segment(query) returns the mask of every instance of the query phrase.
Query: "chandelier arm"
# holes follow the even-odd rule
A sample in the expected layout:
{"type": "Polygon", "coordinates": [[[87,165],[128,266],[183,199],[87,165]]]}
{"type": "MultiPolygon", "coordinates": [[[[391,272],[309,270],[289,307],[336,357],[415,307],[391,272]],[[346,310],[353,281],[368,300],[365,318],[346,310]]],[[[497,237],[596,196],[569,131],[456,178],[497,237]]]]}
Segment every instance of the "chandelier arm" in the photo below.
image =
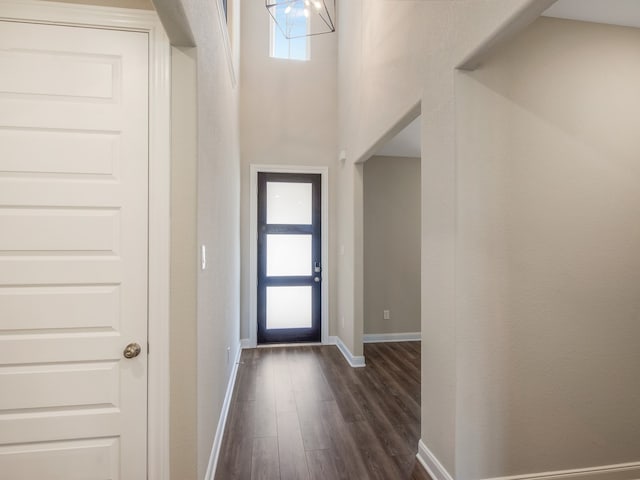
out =
{"type": "MultiPolygon", "coordinates": [[[[332,19],[327,6],[326,4],[326,0],[323,0],[323,3],[326,14],[328,19],[329,19],[329,23],[321,16],[320,16],[325,23],[331,29],[331,33],[335,31],[335,26],[332,19]]],[[[337,1],[333,0],[334,8],[334,14],[336,11],[336,2],[337,1]]]]}
{"type": "MultiPolygon", "coordinates": [[[[265,0],[265,5],[269,13],[276,25],[278,29],[287,40],[320,35],[335,32],[336,30],[335,24],[332,18],[326,3],[327,0],[321,0],[324,7],[324,10],[327,18],[325,19],[318,11],[318,15],[326,26],[327,26],[330,31],[313,33],[307,33],[303,35],[298,35],[292,36],[288,33],[288,29],[285,29],[277,19],[271,9],[284,5],[291,5],[296,3],[300,0],[265,0]]],[[[333,0],[334,12],[336,12],[336,0],[333,0]]]]}

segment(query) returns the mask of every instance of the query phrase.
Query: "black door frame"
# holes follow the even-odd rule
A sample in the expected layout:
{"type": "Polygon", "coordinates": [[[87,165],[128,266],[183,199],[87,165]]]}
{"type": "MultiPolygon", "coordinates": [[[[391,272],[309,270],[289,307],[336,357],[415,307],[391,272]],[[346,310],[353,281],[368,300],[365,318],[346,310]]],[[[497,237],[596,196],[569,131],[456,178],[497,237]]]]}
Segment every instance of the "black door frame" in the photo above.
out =
{"type": "Polygon", "coordinates": [[[320,342],[322,334],[322,175],[317,173],[258,172],[257,199],[257,344],[309,342],[320,342]],[[266,290],[267,286],[310,286],[312,290],[312,328],[275,329],[266,330],[266,290]],[[312,234],[312,256],[311,275],[305,276],[270,277],[266,276],[266,234],[312,234]],[[266,182],[308,183],[312,184],[312,225],[266,224],[266,182]]]}

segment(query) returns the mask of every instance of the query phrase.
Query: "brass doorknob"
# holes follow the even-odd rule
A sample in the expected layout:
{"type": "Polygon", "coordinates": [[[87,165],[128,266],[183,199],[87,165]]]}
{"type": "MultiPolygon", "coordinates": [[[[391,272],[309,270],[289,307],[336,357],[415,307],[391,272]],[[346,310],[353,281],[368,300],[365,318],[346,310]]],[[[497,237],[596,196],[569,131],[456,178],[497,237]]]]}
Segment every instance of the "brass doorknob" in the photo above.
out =
{"type": "Polygon", "coordinates": [[[123,356],[128,359],[134,358],[138,356],[141,352],[141,347],[139,344],[135,343],[129,343],[131,344],[127,345],[123,352],[123,356]]]}

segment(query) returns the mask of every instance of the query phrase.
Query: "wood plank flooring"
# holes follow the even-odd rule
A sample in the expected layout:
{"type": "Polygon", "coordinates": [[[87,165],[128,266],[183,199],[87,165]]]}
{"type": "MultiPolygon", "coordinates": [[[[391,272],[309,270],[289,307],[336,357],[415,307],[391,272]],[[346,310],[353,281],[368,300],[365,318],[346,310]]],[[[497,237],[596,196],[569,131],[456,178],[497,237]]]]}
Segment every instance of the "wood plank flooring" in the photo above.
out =
{"type": "Polygon", "coordinates": [[[366,368],[351,368],[335,346],[305,346],[262,348],[243,351],[216,473],[215,480],[370,480],[431,480],[415,458],[420,431],[420,342],[415,342],[365,344],[366,368]]]}

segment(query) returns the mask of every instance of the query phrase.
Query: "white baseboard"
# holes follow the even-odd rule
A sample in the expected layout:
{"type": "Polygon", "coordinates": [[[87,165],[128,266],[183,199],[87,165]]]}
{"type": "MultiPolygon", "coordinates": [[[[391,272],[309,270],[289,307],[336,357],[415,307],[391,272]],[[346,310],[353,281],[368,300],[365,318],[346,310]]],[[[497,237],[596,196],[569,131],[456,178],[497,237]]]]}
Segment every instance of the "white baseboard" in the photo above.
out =
{"type": "Polygon", "coordinates": [[[329,336],[327,339],[327,344],[336,345],[347,361],[351,367],[358,368],[366,366],[364,356],[354,356],[348,348],[338,336],[329,336]]]}
{"type": "Polygon", "coordinates": [[[211,452],[207,469],[205,476],[205,480],[213,480],[215,475],[217,465],[228,415],[235,383],[242,350],[242,340],[237,348],[237,352],[229,379],[225,396],[211,452]]]}
{"type": "Polygon", "coordinates": [[[418,452],[416,456],[418,460],[427,471],[433,480],[453,480],[453,478],[446,469],[422,441],[420,438],[418,446],[418,452]]]}
{"type": "Polygon", "coordinates": [[[619,464],[585,468],[546,472],[503,477],[496,477],[488,480],[636,480],[640,479],[640,462],[635,462],[631,463],[619,464]]]}
{"type": "Polygon", "coordinates": [[[240,340],[241,344],[241,349],[255,348],[257,346],[253,344],[250,338],[244,338],[240,340]]]}
{"type": "Polygon", "coordinates": [[[363,343],[373,343],[396,342],[421,341],[421,332],[408,332],[404,333],[395,333],[373,334],[363,334],[363,343]]]}
{"type": "MultiPolygon", "coordinates": [[[[632,463],[618,464],[586,468],[547,472],[501,477],[496,477],[484,480],[640,480],[640,462],[634,462],[632,463]]],[[[453,480],[453,478],[426,445],[420,439],[418,447],[417,458],[434,480],[453,480]]]]}

